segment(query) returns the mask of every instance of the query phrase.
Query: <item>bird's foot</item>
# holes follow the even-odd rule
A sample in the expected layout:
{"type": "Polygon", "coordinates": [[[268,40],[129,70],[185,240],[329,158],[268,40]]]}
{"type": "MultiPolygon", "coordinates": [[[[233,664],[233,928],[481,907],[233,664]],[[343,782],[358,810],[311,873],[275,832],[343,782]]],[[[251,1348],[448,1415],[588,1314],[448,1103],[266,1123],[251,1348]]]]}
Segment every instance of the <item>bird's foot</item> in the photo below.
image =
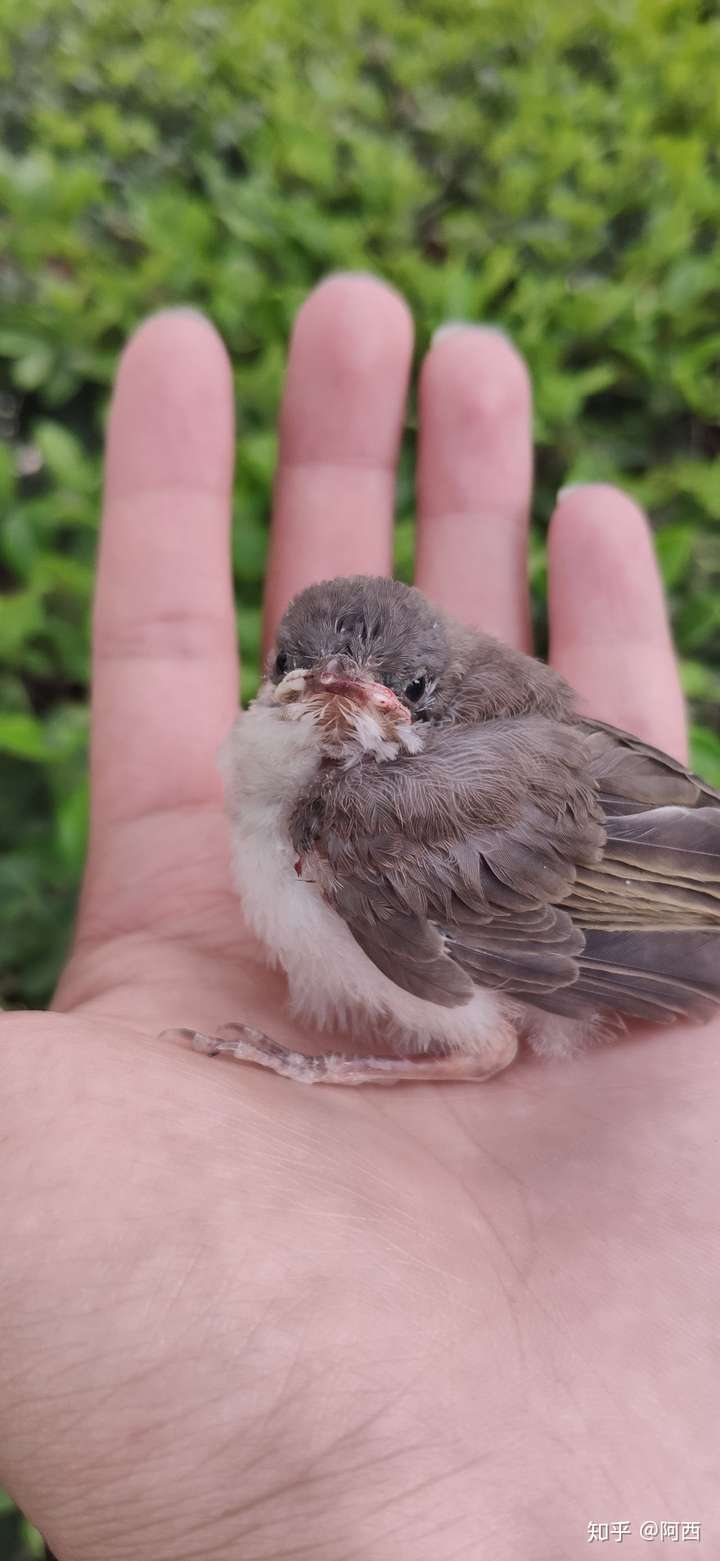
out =
{"type": "Polygon", "coordinates": [[[163,1038],[190,1041],[193,1050],[212,1056],[225,1053],[242,1062],[253,1063],[302,1084],[320,1083],[351,1086],[370,1084],[390,1085],[408,1082],[483,1081],[502,1069],[487,1067],[480,1058],[457,1052],[449,1055],[427,1053],[414,1057],[392,1056],[348,1056],[337,1052],[311,1056],[285,1047],[254,1027],[240,1023],[229,1023],[219,1027],[214,1036],[188,1029],[175,1029],[162,1032],[163,1038]]]}

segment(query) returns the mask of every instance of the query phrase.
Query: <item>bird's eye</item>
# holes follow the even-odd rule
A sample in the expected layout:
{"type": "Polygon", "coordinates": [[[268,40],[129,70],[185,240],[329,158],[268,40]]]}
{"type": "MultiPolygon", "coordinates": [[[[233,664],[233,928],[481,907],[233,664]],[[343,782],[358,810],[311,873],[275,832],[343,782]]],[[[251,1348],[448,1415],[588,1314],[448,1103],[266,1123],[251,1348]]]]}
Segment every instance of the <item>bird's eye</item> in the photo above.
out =
{"type": "Polygon", "coordinates": [[[275,676],[280,680],[287,671],[289,659],[287,653],[282,651],[277,654],[274,668],[275,676]]]}
{"type": "Polygon", "coordinates": [[[404,691],[404,696],[411,704],[417,704],[420,700],[425,692],[427,684],[427,676],[422,672],[407,684],[404,691]]]}
{"type": "Polygon", "coordinates": [[[338,636],[340,643],[337,648],[341,653],[352,654],[353,637],[364,639],[363,624],[349,615],[340,615],[334,623],[334,632],[338,636]]]}

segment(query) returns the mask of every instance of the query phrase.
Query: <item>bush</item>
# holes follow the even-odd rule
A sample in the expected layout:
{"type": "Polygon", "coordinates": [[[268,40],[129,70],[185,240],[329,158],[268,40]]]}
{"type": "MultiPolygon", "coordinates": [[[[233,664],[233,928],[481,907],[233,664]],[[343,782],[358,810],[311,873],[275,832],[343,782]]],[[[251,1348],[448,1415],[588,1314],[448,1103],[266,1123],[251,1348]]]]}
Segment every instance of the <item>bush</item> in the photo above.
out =
{"type": "MultiPolygon", "coordinates": [[[[719,688],[720,292],[717,264],[719,103],[714,70],[720,32],[715,5],[649,0],[617,6],[586,0],[537,7],[537,0],[428,0],[417,6],[371,0],[198,4],[185,0],[7,0],[0,35],[1,354],[2,360],[0,699],[2,1003],[39,1005],[48,998],[67,935],[85,841],[88,619],[100,478],[99,453],[107,392],[120,347],[142,315],[168,302],[191,301],[214,318],[232,353],[241,421],[235,494],[238,621],[248,691],[257,676],[259,599],[285,344],[295,310],[311,285],[328,269],[371,267],[405,291],[417,319],[420,349],[444,317],[502,322],[528,356],[535,382],[539,452],[533,580],[542,619],[542,529],[558,485],[584,477],[617,480],[651,509],[693,713],[695,764],[719,783],[720,740],[712,719],[719,688]]],[[[411,417],[401,474],[398,554],[404,572],[411,562],[411,417]]]]}

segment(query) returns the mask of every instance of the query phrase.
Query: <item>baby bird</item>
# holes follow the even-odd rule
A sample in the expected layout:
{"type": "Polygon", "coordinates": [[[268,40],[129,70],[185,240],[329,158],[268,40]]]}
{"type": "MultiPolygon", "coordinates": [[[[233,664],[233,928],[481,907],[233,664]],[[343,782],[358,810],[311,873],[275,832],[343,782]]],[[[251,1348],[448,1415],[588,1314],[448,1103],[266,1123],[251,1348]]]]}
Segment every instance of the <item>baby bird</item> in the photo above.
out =
{"type": "Polygon", "coordinates": [[[359,1083],[438,1079],[487,1079],[513,1061],[522,1036],[541,1054],[565,1055],[622,1027],[624,1020],[707,1020],[720,1002],[720,795],[676,761],[626,733],[576,714],[574,694],[551,668],[441,614],[418,590],[385,578],[354,577],[314,584],[291,603],[282,621],[260,693],[225,743],[222,761],[232,833],[234,875],[246,918],[271,959],[286,972],[291,1010],[299,1018],[383,1045],[387,1055],[306,1057],[241,1024],[223,1025],[216,1036],[195,1035],[195,1048],[260,1063],[301,1082],[359,1083]]]}

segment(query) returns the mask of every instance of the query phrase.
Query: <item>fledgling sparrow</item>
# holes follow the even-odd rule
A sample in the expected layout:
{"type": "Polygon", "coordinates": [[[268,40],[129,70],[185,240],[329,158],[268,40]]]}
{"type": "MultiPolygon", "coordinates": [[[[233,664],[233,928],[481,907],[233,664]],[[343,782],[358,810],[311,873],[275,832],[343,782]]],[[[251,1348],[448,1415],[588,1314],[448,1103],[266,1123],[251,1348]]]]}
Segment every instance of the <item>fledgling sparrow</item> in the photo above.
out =
{"type": "Polygon", "coordinates": [[[247,920],[270,957],[286,972],[292,1012],[308,1022],[383,1041],[387,1056],[304,1056],[241,1024],[224,1025],[214,1037],[195,1035],[195,1048],[262,1063],[301,1082],[365,1083],[421,1079],[486,1079],[511,1063],[523,1034],[538,1053],[565,1055],[633,1018],[644,1020],[706,1019],[720,1002],[720,795],[676,761],[628,734],[575,713],[574,694],[554,670],[438,612],[418,590],[385,578],[354,577],[314,584],[291,603],[280,625],[262,688],[225,743],[222,761],[231,822],[234,874],[247,920]]]}

